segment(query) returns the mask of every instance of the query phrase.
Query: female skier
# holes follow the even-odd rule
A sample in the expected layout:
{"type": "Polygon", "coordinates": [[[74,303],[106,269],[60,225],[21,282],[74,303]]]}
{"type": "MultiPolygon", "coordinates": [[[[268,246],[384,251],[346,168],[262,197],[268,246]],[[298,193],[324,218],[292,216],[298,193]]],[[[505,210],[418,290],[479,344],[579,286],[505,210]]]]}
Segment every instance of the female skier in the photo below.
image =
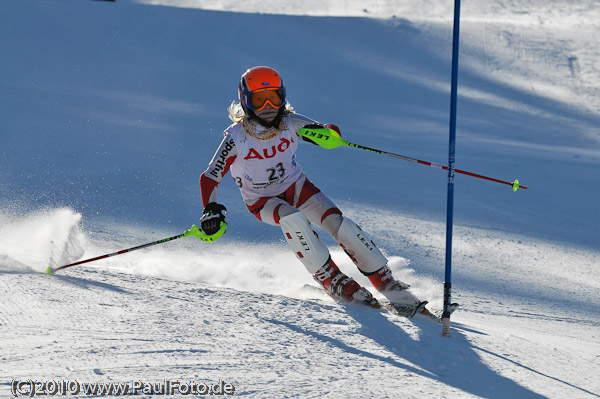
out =
{"type": "MultiPolygon", "coordinates": [[[[239,85],[239,103],[231,103],[228,112],[233,124],[224,131],[224,138],[207,168],[200,177],[201,194],[204,210],[200,222],[202,231],[209,236],[217,233],[226,213],[226,208],[217,202],[217,186],[229,171],[239,187],[245,206],[261,221],[281,228],[285,238],[297,257],[311,274],[333,298],[342,302],[353,302],[379,308],[379,303],[370,292],[340,270],[333,261],[326,246],[318,237],[311,227],[310,223],[320,226],[336,240],[376,289],[394,303],[418,304],[419,300],[408,291],[409,286],[393,278],[387,260],[368,235],[340,211],[336,205],[307,178],[296,158],[299,140],[298,129],[305,127],[324,127],[318,122],[296,113],[286,101],[286,88],[282,78],[276,70],[265,66],[258,66],[247,70],[242,76],[239,85]]],[[[339,132],[337,125],[326,125],[339,132]]]]}

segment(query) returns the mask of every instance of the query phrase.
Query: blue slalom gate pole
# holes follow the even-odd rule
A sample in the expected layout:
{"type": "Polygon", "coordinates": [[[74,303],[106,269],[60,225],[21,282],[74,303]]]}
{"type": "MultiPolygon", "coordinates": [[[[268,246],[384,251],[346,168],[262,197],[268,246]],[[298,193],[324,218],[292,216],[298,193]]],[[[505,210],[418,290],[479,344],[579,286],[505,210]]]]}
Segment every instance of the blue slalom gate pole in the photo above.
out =
{"type": "Polygon", "coordinates": [[[458,79],[459,36],[460,24],[460,0],[455,0],[454,15],[452,58],[451,104],[450,115],[449,140],[448,182],[447,205],[446,253],[445,260],[444,304],[442,318],[442,335],[446,336],[450,336],[451,277],[453,217],[454,197],[455,160],[456,138],[457,91],[458,79]]]}

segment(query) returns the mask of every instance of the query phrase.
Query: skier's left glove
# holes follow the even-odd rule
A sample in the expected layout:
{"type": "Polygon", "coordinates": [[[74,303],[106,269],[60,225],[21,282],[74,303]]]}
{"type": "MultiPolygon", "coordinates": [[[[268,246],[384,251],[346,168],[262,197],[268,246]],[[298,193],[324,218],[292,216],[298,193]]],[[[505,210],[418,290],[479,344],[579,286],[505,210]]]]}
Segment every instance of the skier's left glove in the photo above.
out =
{"type": "MultiPolygon", "coordinates": [[[[314,123],[312,124],[308,124],[304,126],[303,127],[303,128],[310,129],[319,129],[326,128],[334,130],[339,136],[341,139],[341,133],[340,129],[337,125],[333,124],[328,124],[324,126],[324,125],[318,123],[314,123]]],[[[304,136],[301,136],[303,140],[315,145],[319,145],[317,143],[308,138],[304,136]]]]}
{"type": "Polygon", "coordinates": [[[210,202],[204,209],[203,214],[200,220],[200,225],[203,232],[208,236],[216,234],[219,230],[221,226],[221,222],[225,222],[225,215],[228,211],[224,205],[214,202],[210,202]]]}
{"type": "MultiPolygon", "coordinates": [[[[308,124],[303,126],[303,128],[308,129],[321,129],[325,127],[321,124],[315,123],[311,124],[308,124]]],[[[310,139],[304,136],[302,136],[302,140],[310,143],[314,145],[317,145],[317,143],[310,139]]]]}

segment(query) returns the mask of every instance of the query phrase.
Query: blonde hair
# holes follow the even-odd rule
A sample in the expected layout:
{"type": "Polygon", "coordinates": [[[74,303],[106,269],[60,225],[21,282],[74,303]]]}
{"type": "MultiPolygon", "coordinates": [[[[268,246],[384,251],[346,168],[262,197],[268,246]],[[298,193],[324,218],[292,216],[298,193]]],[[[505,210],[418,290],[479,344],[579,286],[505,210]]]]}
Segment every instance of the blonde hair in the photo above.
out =
{"type": "MultiPolygon", "coordinates": [[[[231,121],[235,123],[239,123],[243,121],[246,116],[245,112],[240,102],[236,102],[232,101],[228,108],[228,116],[231,121]]],[[[294,112],[294,108],[290,104],[286,102],[285,107],[285,112],[286,114],[294,112]]]]}

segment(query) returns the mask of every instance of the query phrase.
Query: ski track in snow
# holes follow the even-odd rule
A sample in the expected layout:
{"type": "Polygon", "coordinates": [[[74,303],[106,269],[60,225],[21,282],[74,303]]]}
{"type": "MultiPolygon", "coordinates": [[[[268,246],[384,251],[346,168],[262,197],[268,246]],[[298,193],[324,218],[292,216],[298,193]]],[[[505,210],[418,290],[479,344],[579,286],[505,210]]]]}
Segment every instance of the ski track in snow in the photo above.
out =
{"type": "MultiPolygon", "coordinates": [[[[3,373],[3,381],[26,376],[51,379],[67,378],[84,380],[125,381],[142,378],[153,382],[168,378],[215,381],[222,379],[235,385],[240,396],[281,397],[337,397],[340,392],[349,397],[375,396],[394,397],[394,391],[409,386],[411,394],[431,397],[442,391],[444,397],[494,397],[494,392],[512,397],[536,397],[538,392],[563,393],[573,397],[588,397],[594,388],[580,370],[580,366],[598,367],[598,359],[587,358],[580,337],[561,337],[560,342],[574,341],[572,347],[555,347],[551,339],[557,332],[530,331],[524,336],[501,325],[498,315],[478,314],[469,310],[456,314],[452,339],[440,337],[440,326],[426,321],[407,321],[366,309],[314,300],[301,300],[284,296],[240,291],[197,283],[136,275],[103,268],[81,268],[66,275],[47,276],[33,273],[12,273],[2,275],[2,292],[11,291],[2,313],[3,362],[10,368],[3,373]]],[[[520,323],[510,320],[513,327],[520,323]]]]}

